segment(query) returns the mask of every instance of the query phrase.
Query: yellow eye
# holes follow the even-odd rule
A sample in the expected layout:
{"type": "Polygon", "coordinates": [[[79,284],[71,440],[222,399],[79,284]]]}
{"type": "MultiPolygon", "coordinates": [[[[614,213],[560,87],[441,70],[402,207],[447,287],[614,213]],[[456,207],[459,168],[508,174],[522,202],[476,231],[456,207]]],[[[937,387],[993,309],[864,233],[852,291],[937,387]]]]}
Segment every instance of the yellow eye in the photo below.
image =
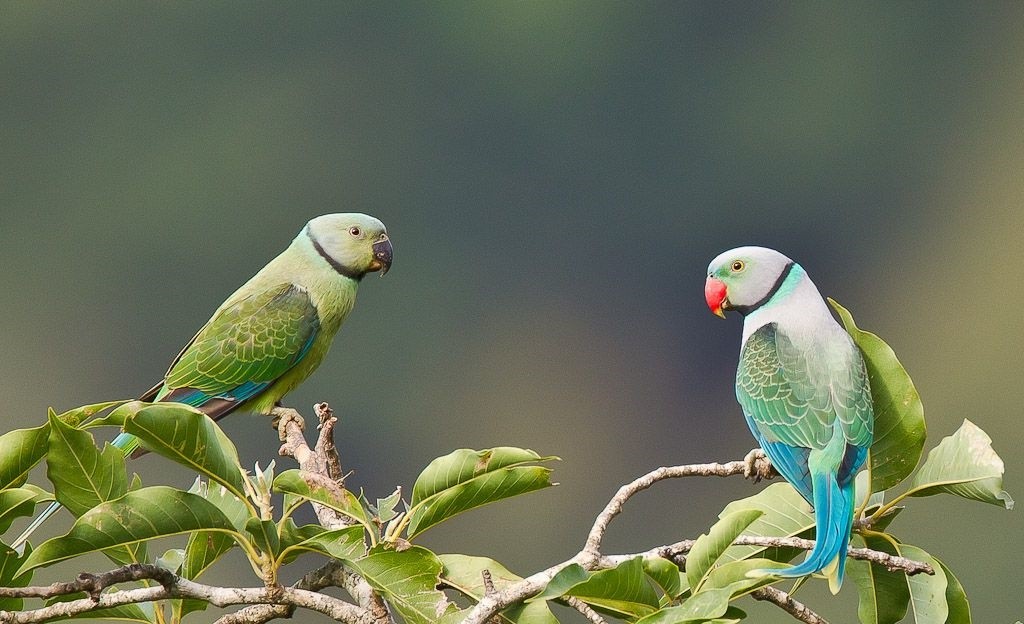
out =
{"type": "Polygon", "coordinates": [[[736,260],[732,263],[731,268],[732,272],[739,272],[743,271],[745,267],[745,263],[741,260],[736,260]]]}

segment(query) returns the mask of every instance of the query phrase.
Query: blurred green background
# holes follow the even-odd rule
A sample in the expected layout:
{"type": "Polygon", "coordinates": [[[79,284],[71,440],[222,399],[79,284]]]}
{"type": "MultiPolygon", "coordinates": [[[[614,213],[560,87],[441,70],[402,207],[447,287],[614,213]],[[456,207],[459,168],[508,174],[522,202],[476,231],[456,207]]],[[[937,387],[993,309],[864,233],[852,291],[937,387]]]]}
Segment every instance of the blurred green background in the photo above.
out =
{"type": "MultiPolygon", "coordinates": [[[[309,417],[313,402],[328,400],[343,418],[341,444],[351,486],[382,496],[411,482],[428,461],[455,448],[518,445],[563,457],[555,472],[560,487],[462,516],[423,537],[437,551],[492,555],[522,574],[565,559],[579,550],[593,518],[619,485],[659,465],[741,458],[753,444],[732,393],[741,321],[710,316],[701,295],[707,261],[726,248],[751,243],[777,247],[804,264],[819,286],[894,347],[924,396],[931,447],[968,417],[987,430],[1007,465],[1006,488],[1024,498],[1020,393],[1024,249],[1024,8],[1023,4],[595,3],[281,3],[5,2],[0,5],[0,388],[2,429],[38,424],[47,410],[136,395],[160,378],[171,358],[227,294],[286,246],[308,218],[325,212],[364,211],[386,222],[397,250],[392,274],[364,282],[359,302],[321,370],[290,398],[309,417]]],[[[967,590],[978,623],[1024,619],[1019,576],[1022,515],[946,497],[914,500],[893,530],[950,564],[967,590]]],[[[701,533],[726,503],[762,487],[734,479],[663,483],[631,502],[608,536],[609,551],[639,550],[701,533]]],[[[279,443],[267,424],[243,414],[224,422],[247,463],[274,458],[279,443]]],[[[856,590],[851,584],[834,600],[817,584],[801,593],[814,608],[838,623],[855,619],[856,590]]],[[[133,464],[147,483],[188,483],[191,475],[154,456],[133,464]]],[[[251,573],[236,557],[210,579],[254,585],[251,573]]],[[[791,622],[769,605],[747,605],[755,622],[791,622]]]]}

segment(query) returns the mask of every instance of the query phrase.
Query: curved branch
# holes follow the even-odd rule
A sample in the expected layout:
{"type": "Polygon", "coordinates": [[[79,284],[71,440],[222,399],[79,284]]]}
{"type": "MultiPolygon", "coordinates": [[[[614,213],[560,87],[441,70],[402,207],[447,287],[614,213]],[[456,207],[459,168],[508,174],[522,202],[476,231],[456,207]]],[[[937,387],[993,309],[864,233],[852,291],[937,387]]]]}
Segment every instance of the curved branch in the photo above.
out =
{"type": "Polygon", "coordinates": [[[237,588],[211,586],[184,579],[160,567],[149,564],[133,564],[98,575],[81,575],[75,582],[54,584],[46,587],[0,588],[0,596],[15,598],[33,597],[44,598],[77,593],[84,591],[90,593],[90,597],[64,602],[60,602],[37,609],[18,612],[0,612],[0,622],[7,624],[28,624],[81,614],[101,609],[171,598],[187,598],[198,599],[218,607],[265,604],[301,607],[316,611],[346,624],[374,624],[374,619],[369,611],[325,594],[297,588],[271,587],[237,588]],[[115,583],[147,579],[157,581],[160,585],[102,593],[104,589],[115,583]]]}
{"type": "Polygon", "coordinates": [[[750,594],[754,599],[769,602],[775,604],[798,620],[806,624],[829,624],[826,620],[802,603],[794,599],[789,594],[770,586],[765,586],[754,591],[750,594]]]}
{"type": "MultiPolygon", "coordinates": [[[[589,571],[613,567],[624,561],[638,556],[650,558],[664,558],[677,563],[693,546],[695,540],[687,540],[641,552],[625,555],[601,556],[600,549],[605,533],[612,520],[621,512],[624,505],[632,496],[651,487],[655,483],[664,479],[697,476],[718,476],[722,477],[740,475],[757,479],[770,477],[773,469],[765,456],[754,450],[745,459],[724,463],[707,463],[658,468],[621,487],[607,504],[595,520],[582,550],[571,559],[534,574],[508,586],[501,591],[484,596],[470,611],[462,624],[483,624],[501,610],[525,600],[541,591],[558,572],[574,563],[589,571]]],[[[849,548],[848,554],[852,557],[871,561],[894,571],[900,570],[912,575],[920,573],[934,574],[934,570],[927,564],[866,549],[849,548]]],[[[811,550],[815,542],[798,538],[771,538],[752,536],[741,536],[734,541],[735,545],[785,546],[811,550]]]]}

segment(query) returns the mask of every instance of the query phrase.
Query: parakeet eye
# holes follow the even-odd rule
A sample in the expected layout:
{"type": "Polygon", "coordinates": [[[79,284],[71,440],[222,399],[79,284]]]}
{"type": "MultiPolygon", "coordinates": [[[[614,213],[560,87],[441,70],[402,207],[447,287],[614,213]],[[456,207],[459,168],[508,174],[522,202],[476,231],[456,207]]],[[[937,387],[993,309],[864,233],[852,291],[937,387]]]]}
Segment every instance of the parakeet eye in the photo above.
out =
{"type": "Polygon", "coordinates": [[[741,260],[737,260],[732,263],[731,268],[732,272],[741,272],[745,267],[745,263],[741,260]]]}
{"type": "Polygon", "coordinates": [[[348,230],[352,236],[359,236],[360,234],[360,229],[357,227],[352,227],[348,230]]]}

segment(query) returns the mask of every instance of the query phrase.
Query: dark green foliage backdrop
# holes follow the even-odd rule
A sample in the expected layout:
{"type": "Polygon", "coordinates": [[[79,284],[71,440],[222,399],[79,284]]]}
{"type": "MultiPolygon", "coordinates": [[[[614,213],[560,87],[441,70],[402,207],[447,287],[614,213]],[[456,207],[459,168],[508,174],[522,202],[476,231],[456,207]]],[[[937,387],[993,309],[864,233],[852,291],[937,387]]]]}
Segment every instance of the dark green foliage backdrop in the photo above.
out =
{"type": "MultiPolygon", "coordinates": [[[[921,391],[933,444],[968,417],[988,432],[1007,463],[1006,488],[1019,492],[1021,327],[1024,202],[1024,8],[1013,4],[966,6],[652,4],[478,3],[400,6],[4,2],[0,7],[0,294],[2,429],[43,423],[46,411],[136,394],[147,388],[223,297],[286,245],[305,220],[323,212],[360,210],[385,220],[396,244],[395,269],[384,280],[368,279],[354,313],[322,370],[291,398],[299,408],[327,399],[343,418],[344,460],[357,472],[349,483],[381,497],[412,482],[419,467],[454,448],[517,445],[563,457],[554,474],[562,486],[442,525],[428,539],[432,548],[491,555],[524,574],[578,551],[591,520],[619,484],[657,465],[742,457],[752,443],[731,393],[740,326],[708,315],[700,293],[707,261],[723,249],[748,242],[775,246],[801,261],[819,285],[895,348],[921,391]]],[[[1000,543],[1024,530],[1021,516],[951,499],[922,499],[903,536],[943,557],[964,583],[979,623],[1021,619],[1015,550],[1000,543]]],[[[725,503],[756,490],[737,480],[663,484],[631,504],[608,538],[609,549],[635,550],[701,533],[725,503]]],[[[270,427],[236,416],[225,423],[247,463],[273,456],[278,446],[270,427]]],[[[191,476],[151,457],[137,463],[147,483],[191,476]]],[[[833,604],[815,598],[825,616],[852,613],[856,593],[848,588],[833,604]]],[[[765,606],[758,621],[788,621],[765,606]]],[[[241,567],[222,571],[225,581],[250,574],[241,567]]]]}

